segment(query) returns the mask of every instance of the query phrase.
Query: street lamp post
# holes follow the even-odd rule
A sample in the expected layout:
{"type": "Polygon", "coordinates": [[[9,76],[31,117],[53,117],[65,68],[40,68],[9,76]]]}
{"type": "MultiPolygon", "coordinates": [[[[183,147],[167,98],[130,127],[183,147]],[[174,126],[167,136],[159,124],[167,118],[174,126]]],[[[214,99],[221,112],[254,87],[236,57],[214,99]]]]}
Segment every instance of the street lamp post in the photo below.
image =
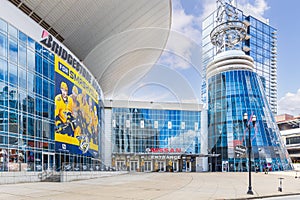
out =
{"type": "MultiPolygon", "coordinates": [[[[247,194],[251,194],[252,195],[254,194],[252,190],[251,179],[251,154],[252,150],[251,139],[251,126],[250,122],[248,125],[248,114],[246,113],[244,113],[243,118],[244,123],[246,128],[248,128],[248,134],[249,132],[248,139],[248,158],[249,162],[248,160],[249,176],[249,184],[247,194]]],[[[252,117],[252,126],[255,127],[256,120],[256,116],[254,114],[252,117]]]]}

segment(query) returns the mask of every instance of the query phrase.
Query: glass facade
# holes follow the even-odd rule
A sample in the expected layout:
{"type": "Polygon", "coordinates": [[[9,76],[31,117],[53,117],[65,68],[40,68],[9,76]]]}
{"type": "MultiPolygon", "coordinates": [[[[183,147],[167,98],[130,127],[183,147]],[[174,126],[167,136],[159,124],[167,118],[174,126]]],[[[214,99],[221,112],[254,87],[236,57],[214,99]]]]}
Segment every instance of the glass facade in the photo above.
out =
{"type": "MultiPolygon", "coordinates": [[[[247,32],[248,35],[245,40],[241,43],[239,48],[243,50],[246,54],[251,56],[254,60],[255,64],[255,70],[261,79],[262,81],[267,100],[273,113],[276,114],[277,112],[277,61],[276,57],[277,53],[277,47],[276,49],[277,41],[276,30],[266,22],[261,21],[252,16],[245,15],[242,10],[237,9],[238,16],[239,20],[243,21],[249,24],[247,32]]],[[[202,87],[201,91],[203,103],[207,101],[206,69],[207,65],[213,60],[217,53],[215,48],[212,44],[210,40],[210,33],[216,25],[216,18],[217,12],[215,11],[203,21],[202,28],[203,26],[202,39],[202,64],[203,68],[202,77],[202,87]]]]}
{"type": "Polygon", "coordinates": [[[221,154],[212,163],[213,170],[221,171],[221,167],[224,162],[228,162],[228,171],[248,171],[248,162],[246,150],[249,132],[243,121],[243,114],[247,113],[251,120],[253,115],[257,115],[257,120],[255,128],[251,127],[252,155],[253,160],[252,167],[262,171],[264,166],[267,165],[273,170],[286,170],[291,169],[290,162],[288,154],[281,141],[280,137],[280,133],[263,92],[263,87],[261,81],[255,72],[239,70],[241,71],[231,71],[223,72],[208,78],[208,147],[210,152],[216,154],[221,154]]]}
{"type": "Polygon", "coordinates": [[[143,109],[133,108],[113,108],[112,115],[113,124],[112,142],[114,146],[113,149],[113,153],[144,153],[152,149],[160,149],[158,150],[166,149],[171,152],[196,154],[200,154],[200,117],[201,113],[197,111],[169,110],[143,109]]]}
{"type": "MultiPolygon", "coordinates": [[[[0,154],[0,171],[39,171],[43,169],[56,169],[60,168],[63,162],[92,163],[91,159],[85,156],[73,154],[66,152],[60,152],[57,154],[54,135],[56,129],[55,124],[55,84],[55,54],[12,25],[1,19],[0,20],[0,154]]],[[[100,102],[99,117],[100,124],[103,119],[103,104],[100,102]]],[[[97,91],[101,90],[97,87],[97,91]]]]}
{"type": "Polygon", "coordinates": [[[267,24],[260,21],[251,16],[249,16],[244,18],[249,21],[251,25],[249,26],[248,31],[249,36],[250,34],[250,39],[245,41],[244,45],[250,48],[247,54],[251,56],[254,59],[256,68],[255,71],[260,77],[262,81],[266,97],[270,105],[272,111],[275,115],[277,112],[277,58],[276,60],[277,54],[276,44],[277,42],[276,29],[275,29],[267,24]]]}
{"type": "Polygon", "coordinates": [[[200,139],[200,125],[201,111],[166,110],[139,108],[112,108],[112,142],[113,146],[112,151],[112,166],[117,170],[140,171],[196,171],[196,159],[199,155],[201,146],[200,139]]]}

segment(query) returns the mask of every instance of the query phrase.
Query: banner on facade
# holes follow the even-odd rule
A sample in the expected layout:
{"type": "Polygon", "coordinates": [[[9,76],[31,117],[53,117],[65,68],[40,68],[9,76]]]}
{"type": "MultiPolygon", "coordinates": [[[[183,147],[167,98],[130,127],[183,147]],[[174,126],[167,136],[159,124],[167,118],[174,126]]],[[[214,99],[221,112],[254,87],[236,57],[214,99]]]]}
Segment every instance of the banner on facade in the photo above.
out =
{"type": "Polygon", "coordinates": [[[97,156],[99,147],[99,115],[98,94],[94,87],[80,74],[62,58],[55,56],[55,80],[56,84],[55,91],[55,133],[56,149],[60,151],[80,154],[84,154],[92,156],[97,156]]]}

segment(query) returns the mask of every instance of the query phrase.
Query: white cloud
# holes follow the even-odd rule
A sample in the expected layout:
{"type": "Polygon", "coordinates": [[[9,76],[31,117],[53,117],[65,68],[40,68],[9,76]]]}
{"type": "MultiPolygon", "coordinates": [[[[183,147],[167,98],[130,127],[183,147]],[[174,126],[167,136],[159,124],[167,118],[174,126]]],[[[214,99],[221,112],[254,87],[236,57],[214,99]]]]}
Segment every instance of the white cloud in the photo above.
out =
{"type": "Polygon", "coordinates": [[[204,0],[203,3],[203,11],[200,17],[201,21],[201,24],[203,20],[210,15],[213,11],[217,9],[216,1],[208,0],[204,0]]]}
{"type": "Polygon", "coordinates": [[[207,15],[213,11],[216,7],[215,1],[207,0],[201,1],[194,7],[202,7],[204,11],[197,15],[195,14],[187,14],[178,0],[172,1],[173,5],[172,12],[172,22],[171,29],[168,41],[166,46],[166,50],[162,55],[158,63],[168,66],[174,69],[187,69],[192,67],[197,68],[201,73],[201,54],[202,46],[201,48],[202,34],[202,21],[207,15]]]}
{"type": "Polygon", "coordinates": [[[237,7],[243,10],[245,15],[246,14],[247,14],[255,16],[255,17],[260,19],[264,21],[266,21],[262,19],[265,12],[266,11],[271,8],[270,7],[267,3],[266,0],[255,0],[253,4],[248,0],[241,0],[237,1],[237,7]]]}
{"type": "Polygon", "coordinates": [[[290,114],[296,116],[300,115],[300,89],[297,89],[299,90],[295,93],[289,93],[285,94],[285,96],[280,99],[278,103],[278,114],[290,114]]]}

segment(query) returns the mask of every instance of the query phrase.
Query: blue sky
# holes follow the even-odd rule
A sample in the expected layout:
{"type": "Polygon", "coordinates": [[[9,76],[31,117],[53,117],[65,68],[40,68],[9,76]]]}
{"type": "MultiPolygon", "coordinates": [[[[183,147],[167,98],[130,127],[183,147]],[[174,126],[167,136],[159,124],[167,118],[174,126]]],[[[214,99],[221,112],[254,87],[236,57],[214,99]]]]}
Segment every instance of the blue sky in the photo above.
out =
{"type": "MultiPolygon", "coordinates": [[[[131,99],[139,100],[166,101],[173,101],[189,103],[199,103],[201,98],[201,54],[202,20],[206,18],[212,11],[216,9],[216,0],[172,0],[172,22],[170,35],[164,52],[157,63],[148,74],[135,84],[135,92],[131,94],[131,99]]],[[[298,63],[297,58],[300,58],[300,38],[300,28],[298,19],[300,19],[300,0],[237,0],[238,7],[246,7],[258,16],[269,19],[270,25],[277,29],[278,42],[277,47],[278,100],[278,114],[287,113],[295,115],[300,115],[300,69],[298,69],[298,63]]]]}

